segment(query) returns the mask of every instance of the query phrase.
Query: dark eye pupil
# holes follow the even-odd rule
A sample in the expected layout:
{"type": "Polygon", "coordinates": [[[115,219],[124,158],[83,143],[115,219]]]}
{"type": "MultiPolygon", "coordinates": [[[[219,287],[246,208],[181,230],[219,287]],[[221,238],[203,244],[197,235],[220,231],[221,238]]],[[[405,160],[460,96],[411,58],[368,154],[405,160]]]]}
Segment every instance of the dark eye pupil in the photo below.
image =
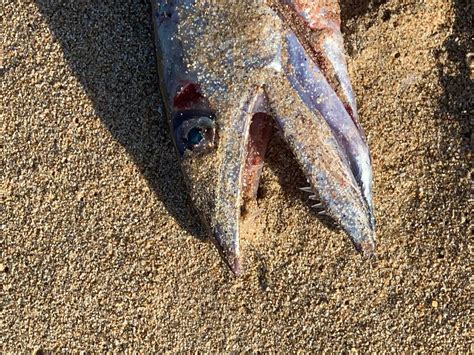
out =
{"type": "Polygon", "coordinates": [[[187,136],[188,142],[192,145],[196,145],[200,143],[204,138],[202,131],[198,128],[196,127],[194,128],[193,128],[189,131],[187,136]]]}
{"type": "Polygon", "coordinates": [[[195,154],[199,154],[208,151],[213,147],[216,127],[215,122],[215,116],[211,111],[188,110],[186,111],[177,112],[173,118],[172,125],[172,131],[174,135],[176,146],[181,156],[184,156],[185,151],[195,154]]]}

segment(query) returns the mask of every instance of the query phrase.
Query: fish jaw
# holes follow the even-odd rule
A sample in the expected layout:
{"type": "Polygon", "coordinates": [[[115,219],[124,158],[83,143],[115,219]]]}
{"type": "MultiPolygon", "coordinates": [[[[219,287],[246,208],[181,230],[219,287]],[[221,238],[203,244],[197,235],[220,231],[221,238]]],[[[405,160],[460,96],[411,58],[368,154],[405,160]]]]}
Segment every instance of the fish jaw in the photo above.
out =
{"type": "Polygon", "coordinates": [[[372,209],[372,171],[370,154],[364,137],[329,83],[317,64],[309,58],[294,33],[289,32],[286,37],[286,44],[288,64],[285,68],[288,78],[294,90],[305,104],[311,111],[318,112],[324,119],[330,128],[343,154],[347,160],[354,177],[359,186],[368,209],[370,224],[375,228],[375,220],[372,209]]]}
{"type": "Polygon", "coordinates": [[[372,215],[365,200],[359,185],[354,176],[348,159],[338,140],[322,114],[307,103],[294,91],[289,103],[287,95],[281,95],[294,89],[290,80],[273,82],[266,88],[269,100],[269,104],[272,109],[276,123],[293,153],[309,183],[310,187],[305,189],[314,195],[310,197],[319,201],[318,207],[324,210],[319,212],[328,216],[336,222],[349,237],[357,251],[369,257],[373,253],[376,245],[375,232],[371,220],[372,215]]]}

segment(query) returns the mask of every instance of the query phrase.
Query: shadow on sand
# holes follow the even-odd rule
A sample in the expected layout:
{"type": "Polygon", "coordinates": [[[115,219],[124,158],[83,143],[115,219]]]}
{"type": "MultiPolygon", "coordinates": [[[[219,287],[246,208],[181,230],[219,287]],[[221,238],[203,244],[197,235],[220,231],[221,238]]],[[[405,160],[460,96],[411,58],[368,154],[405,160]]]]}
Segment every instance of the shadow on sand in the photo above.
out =
{"type": "Polygon", "coordinates": [[[455,15],[455,20],[452,33],[444,43],[444,49],[447,53],[448,62],[446,66],[440,63],[438,66],[440,81],[444,89],[444,96],[440,97],[439,108],[439,116],[445,119],[457,120],[461,125],[463,133],[464,146],[471,149],[472,119],[474,112],[474,84],[472,79],[470,79],[470,69],[467,60],[468,53],[474,53],[474,43],[472,39],[474,32],[472,25],[474,22],[474,4],[468,0],[453,0],[455,15]]]}
{"type": "Polygon", "coordinates": [[[36,0],[36,4],[62,48],[69,67],[80,82],[93,104],[96,113],[110,133],[126,150],[138,167],[152,189],[178,223],[195,237],[203,239],[199,221],[185,192],[185,186],[168,132],[167,121],[162,113],[152,34],[152,26],[150,16],[151,7],[148,1],[123,0],[119,2],[107,1],[100,2],[71,0],[56,1],[50,0],[36,0]],[[184,193],[174,194],[176,190],[184,193]]]}

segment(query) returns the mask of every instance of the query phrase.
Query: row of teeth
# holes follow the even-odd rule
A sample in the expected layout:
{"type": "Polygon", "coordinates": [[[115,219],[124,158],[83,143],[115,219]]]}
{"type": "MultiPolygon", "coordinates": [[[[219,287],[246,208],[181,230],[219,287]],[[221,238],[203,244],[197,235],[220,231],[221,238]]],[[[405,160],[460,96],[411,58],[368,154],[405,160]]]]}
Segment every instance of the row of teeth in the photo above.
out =
{"type": "MultiPolygon", "coordinates": [[[[320,201],[318,196],[316,195],[311,195],[310,194],[309,199],[314,201],[318,201],[319,202],[311,206],[313,208],[322,208],[324,207],[322,202],[320,201]]],[[[311,187],[303,187],[299,189],[307,193],[313,193],[313,191],[311,187]]],[[[317,213],[323,215],[326,214],[324,210],[321,211],[317,213]]]]}

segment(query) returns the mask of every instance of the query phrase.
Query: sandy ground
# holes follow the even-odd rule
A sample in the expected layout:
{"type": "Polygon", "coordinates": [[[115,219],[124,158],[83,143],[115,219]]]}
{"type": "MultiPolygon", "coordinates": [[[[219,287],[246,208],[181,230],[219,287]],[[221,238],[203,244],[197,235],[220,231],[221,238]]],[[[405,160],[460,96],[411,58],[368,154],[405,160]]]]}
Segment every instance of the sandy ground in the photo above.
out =
{"type": "Polygon", "coordinates": [[[472,238],[470,234],[469,161],[473,99],[466,54],[473,51],[470,40],[473,8],[467,1],[455,0],[344,0],[342,4],[351,75],[358,98],[362,123],[368,134],[374,165],[375,201],[379,244],[376,259],[365,260],[355,253],[344,233],[330,229],[312,213],[305,195],[297,189],[306,183],[278,136],[272,140],[261,189],[261,218],[264,222],[258,239],[246,242],[248,272],[238,280],[229,273],[212,244],[205,242],[189,203],[160,105],[148,1],[8,1],[2,6],[3,50],[1,113],[2,122],[1,187],[2,196],[0,250],[0,352],[136,350],[140,352],[161,351],[322,351],[472,351],[472,238]]]}

